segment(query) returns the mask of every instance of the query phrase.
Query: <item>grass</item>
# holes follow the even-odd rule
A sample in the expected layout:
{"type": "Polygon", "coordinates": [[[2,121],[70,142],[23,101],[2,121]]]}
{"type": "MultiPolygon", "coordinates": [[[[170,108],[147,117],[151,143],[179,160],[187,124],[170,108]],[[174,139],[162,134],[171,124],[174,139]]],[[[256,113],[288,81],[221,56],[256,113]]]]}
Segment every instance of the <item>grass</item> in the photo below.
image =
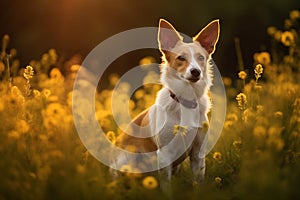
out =
{"type": "MultiPolygon", "coordinates": [[[[82,144],[77,134],[73,123],[72,106],[72,87],[77,72],[80,67],[76,57],[63,62],[54,49],[44,54],[40,60],[32,60],[27,68],[19,67],[15,49],[8,50],[9,36],[5,35],[2,41],[2,51],[0,57],[0,121],[0,153],[1,157],[0,168],[0,199],[144,199],[165,199],[166,195],[161,191],[156,183],[156,178],[148,175],[126,175],[116,180],[111,179],[108,168],[92,157],[82,144]]],[[[207,157],[207,167],[206,182],[195,190],[192,185],[191,176],[188,163],[185,163],[177,176],[173,178],[172,185],[176,199],[188,198],[193,199],[297,199],[300,195],[298,184],[300,177],[300,88],[299,84],[300,76],[300,15],[298,11],[292,11],[286,20],[284,31],[273,27],[268,27],[268,33],[271,37],[273,48],[269,51],[254,53],[253,67],[238,73],[235,80],[224,76],[228,101],[227,114],[222,134],[214,149],[207,157]]],[[[113,87],[118,80],[118,74],[112,74],[109,79],[110,86],[96,95],[97,118],[112,142],[118,134],[119,128],[114,125],[110,104],[113,87]]],[[[136,91],[130,102],[131,114],[135,115],[152,104],[159,86],[146,85],[136,91]]],[[[147,78],[151,78],[151,72],[147,78]]]]}

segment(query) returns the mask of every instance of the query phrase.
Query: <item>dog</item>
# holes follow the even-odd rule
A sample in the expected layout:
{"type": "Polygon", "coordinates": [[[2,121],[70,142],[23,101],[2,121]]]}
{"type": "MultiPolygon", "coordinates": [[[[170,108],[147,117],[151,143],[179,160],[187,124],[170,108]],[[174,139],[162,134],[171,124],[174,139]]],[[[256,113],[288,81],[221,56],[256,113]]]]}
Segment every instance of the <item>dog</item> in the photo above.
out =
{"type": "MultiPolygon", "coordinates": [[[[138,153],[143,153],[154,152],[158,171],[164,171],[168,179],[177,172],[181,163],[188,157],[190,158],[190,165],[194,180],[198,183],[202,183],[205,175],[205,154],[203,149],[205,149],[207,125],[209,120],[208,115],[211,108],[211,101],[208,93],[212,83],[213,74],[212,73],[211,57],[215,50],[219,37],[220,27],[218,19],[211,22],[199,32],[196,36],[192,38],[192,42],[188,43],[184,42],[182,37],[168,21],[160,18],[158,32],[158,43],[159,49],[162,55],[161,72],[161,82],[163,86],[157,95],[154,105],[137,116],[129,125],[128,130],[118,136],[116,142],[116,146],[131,152],[138,153]]],[[[115,159],[115,168],[119,168],[127,162],[124,155],[120,154],[115,159]]],[[[137,168],[140,161],[136,161],[135,165],[137,168]]]]}

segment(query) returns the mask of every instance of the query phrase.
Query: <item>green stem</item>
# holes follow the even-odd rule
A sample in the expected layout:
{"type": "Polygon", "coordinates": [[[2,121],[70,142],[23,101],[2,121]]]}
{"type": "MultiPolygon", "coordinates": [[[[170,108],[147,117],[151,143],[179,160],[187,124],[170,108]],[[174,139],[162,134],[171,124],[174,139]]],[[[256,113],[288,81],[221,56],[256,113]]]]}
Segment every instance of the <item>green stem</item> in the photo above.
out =
{"type": "Polygon", "coordinates": [[[236,51],[238,63],[238,66],[240,71],[244,70],[244,66],[242,54],[240,43],[240,42],[239,38],[236,38],[234,39],[236,51]]]}

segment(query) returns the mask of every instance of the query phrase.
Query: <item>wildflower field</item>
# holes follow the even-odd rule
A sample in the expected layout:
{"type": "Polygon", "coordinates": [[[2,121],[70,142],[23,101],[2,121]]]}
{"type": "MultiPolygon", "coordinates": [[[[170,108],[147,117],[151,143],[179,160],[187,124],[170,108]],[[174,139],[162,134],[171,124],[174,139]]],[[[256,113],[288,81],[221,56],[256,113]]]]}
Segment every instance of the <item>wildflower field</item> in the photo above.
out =
{"type": "MultiPolygon", "coordinates": [[[[5,199],[165,199],[166,195],[161,190],[155,174],[131,174],[125,173],[119,179],[112,179],[109,173],[109,168],[90,155],[79,138],[74,125],[72,109],[73,84],[80,66],[80,57],[75,56],[68,60],[61,58],[54,48],[43,54],[40,60],[33,60],[26,66],[20,66],[16,49],[8,49],[10,37],[5,34],[2,39],[2,50],[0,54],[0,156],[0,200],[5,199]]],[[[223,77],[228,102],[226,119],[221,136],[213,150],[206,158],[207,164],[206,179],[203,185],[193,187],[188,161],[184,163],[178,175],[171,181],[174,199],[299,199],[300,159],[300,11],[293,10],[285,21],[283,31],[271,26],[267,29],[272,45],[271,49],[253,53],[253,66],[240,66],[235,78],[223,77]]],[[[113,143],[120,131],[114,122],[111,109],[111,101],[113,89],[119,79],[119,74],[110,74],[107,88],[100,90],[96,95],[96,116],[108,139],[113,143]]],[[[146,85],[137,90],[131,98],[130,105],[132,117],[153,104],[156,92],[160,89],[160,85],[146,85]]],[[[141,60],[142,64],[154,62],[153,58],[148,57],[141,60]]],[[[129,85],[122,85],[125,96],[129,85]]],[[[158,75],[150,72],[146,79],[158,75]]]]}

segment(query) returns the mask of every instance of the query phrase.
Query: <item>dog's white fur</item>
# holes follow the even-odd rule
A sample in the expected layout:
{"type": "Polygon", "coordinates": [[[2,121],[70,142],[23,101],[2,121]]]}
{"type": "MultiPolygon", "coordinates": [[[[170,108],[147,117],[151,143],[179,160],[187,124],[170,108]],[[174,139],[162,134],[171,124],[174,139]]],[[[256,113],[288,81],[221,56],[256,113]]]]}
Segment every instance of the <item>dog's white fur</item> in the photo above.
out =
{"type": "MultiPolygon", "coordinates": [[[[182,38],[170,23],[161,18],[159,25],[158,40],[160,50],[162,54],[161,75],[161,81],[163,88],[159,91],[154,105],[149,109],[145,111],[133,120],[129,127],[133,135],[144,135],[150,137],[139,138],[126,134],[122,134],[117,140],[117,146],[125,149],[129,146],[134,147],[131,151],[138,152],[156,152],[158,161],[158,165],[168,165],[164,168],[169,179],[172,173],[176,170],[180,163],[189,155],[191,168],[195,181],[199,182],[203,181],[205,172],[205,155],[200,151],[205,145],[204,139],[206,134],[202,126],[203,122],[208,122],[208,113],[211,107],[211,103],[208,94],[209,89],[212,84],[212,71],[209,62],[214,51],[219,35],[219,20],[214,20],[199,32],[193,39],[193,43],[187,43],[183,42],[182,38]],[[173,131],[176,125],[182,128],[186,126],[187,132],[184,136],[178,134],[174,134],[173,131]],[[171,141],[178,140],[172,148],[167,151],[160,151],[163,147],[169,145],[171,141]],[[169,160],[179,154],[183,149],[185,153],[175,161],[169,160]],[[185,138],[190,145],[188,148],[182,145],[182,138],[185,138]],[[136,125],[144,127],[148,125],[149,128],[145,130],[134,128],[136,125]],[[189,139],[189,133],[196,130],[196,136],[189,139]]],[[[121,165],[123,159],[121,155],[116,159],[121,165]]]]}

